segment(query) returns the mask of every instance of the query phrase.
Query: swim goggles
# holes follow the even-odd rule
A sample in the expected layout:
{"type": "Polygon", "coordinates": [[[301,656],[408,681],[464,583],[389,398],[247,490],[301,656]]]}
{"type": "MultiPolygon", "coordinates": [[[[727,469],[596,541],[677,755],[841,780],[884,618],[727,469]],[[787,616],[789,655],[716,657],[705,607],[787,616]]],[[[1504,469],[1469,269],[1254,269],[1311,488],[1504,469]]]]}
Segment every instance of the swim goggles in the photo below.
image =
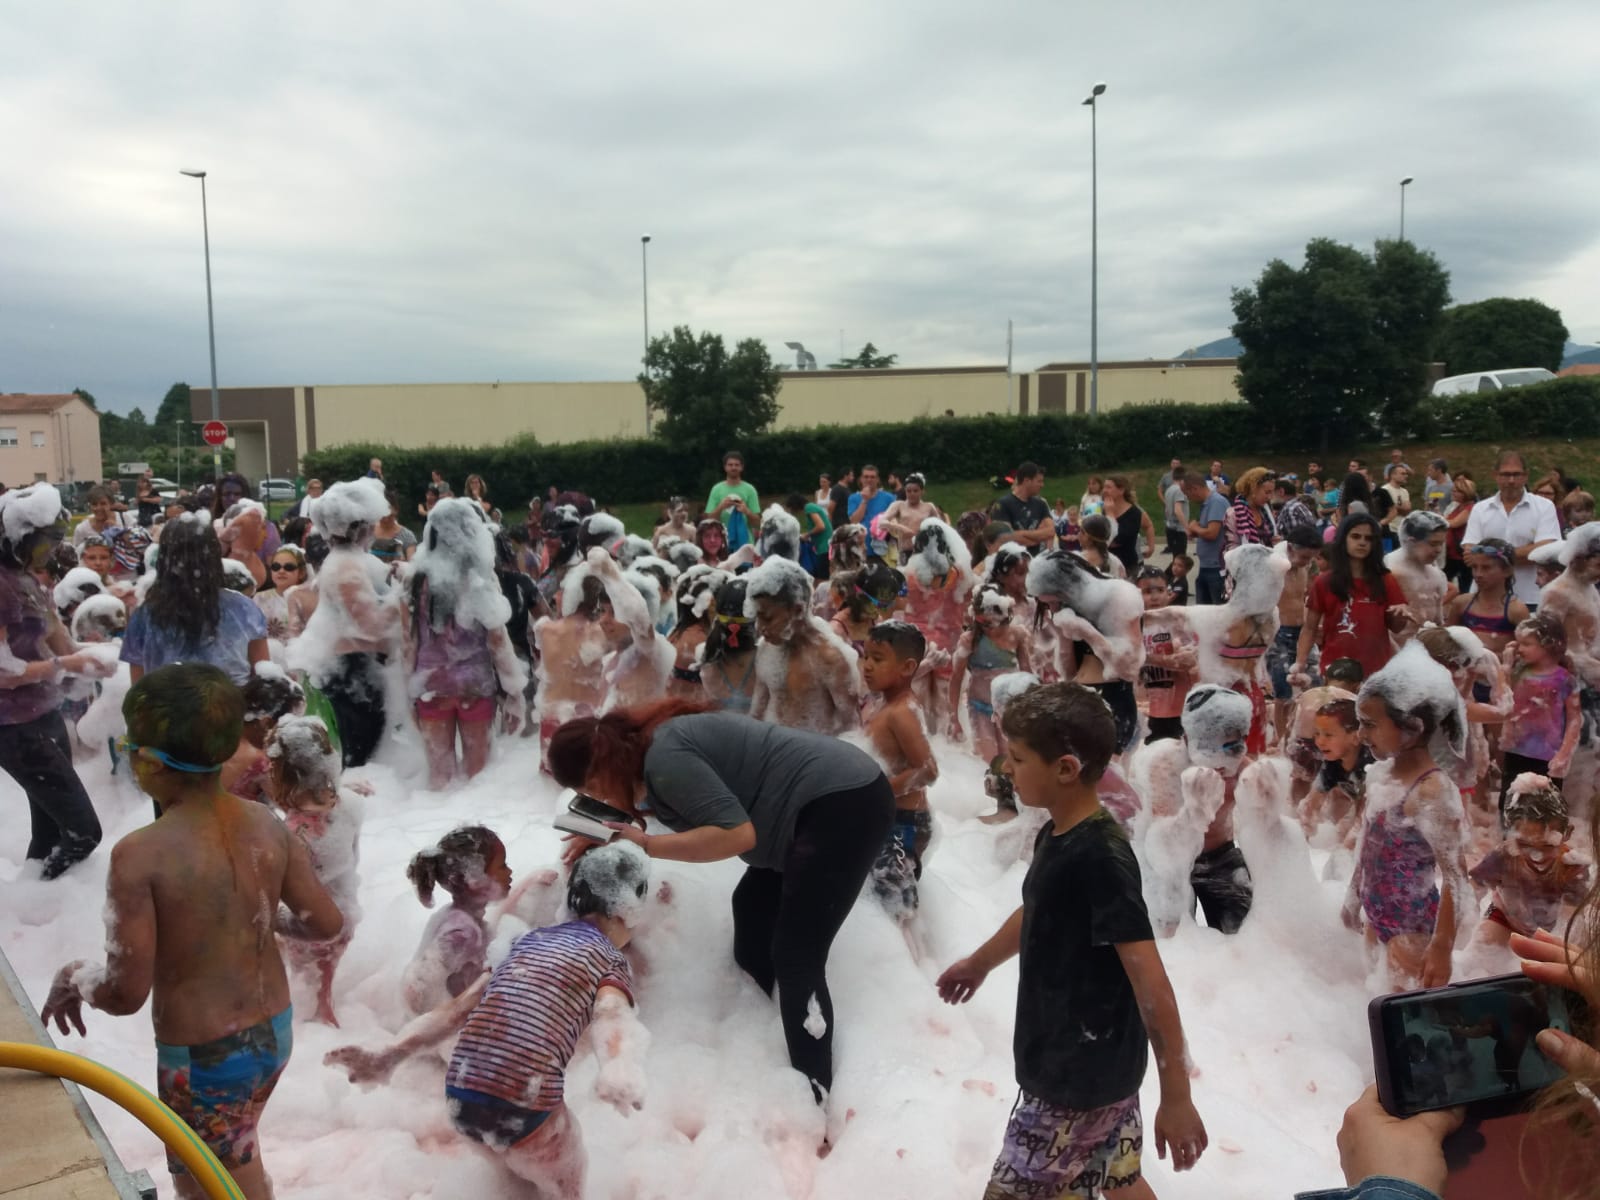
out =
{"type": "Polygon", "coordinates": [[[741,615],[738,616],[720,613],[716,613],[716,619],[720,624],[729,625],[743,625],[749,623],[749,618],[741,615]]]}
{"type": "Polygon", "coordinates": [[[173,757],[166,752],[152,747],[147,747],[133,742],[125,735],[117,739],[116,745],[118,750],[131,758],[141,752],[171,769],[192,774],[211,774],[220,772],[223,764],[209,765],[200,765],[184,762],[173,757]]]}
{"type": "Polygon", "coordinates": [[[1502,549],[1501,547],[1485,543],[1481,543],[1464,549],[1464,554],[1481,556],[1493,558],[1508,565],[1512,563],[1512,556],[1508,553],[1509,547],[1502,549]]]}
{"type": "Polygon", "coordinates": [[[891,608],[897,600],[906,596],[908,592],[907,587],[902,587],[895,595],[882,600],[857,584],[855,591],[860,595],[867,598],[876,608],[891,608]]]}

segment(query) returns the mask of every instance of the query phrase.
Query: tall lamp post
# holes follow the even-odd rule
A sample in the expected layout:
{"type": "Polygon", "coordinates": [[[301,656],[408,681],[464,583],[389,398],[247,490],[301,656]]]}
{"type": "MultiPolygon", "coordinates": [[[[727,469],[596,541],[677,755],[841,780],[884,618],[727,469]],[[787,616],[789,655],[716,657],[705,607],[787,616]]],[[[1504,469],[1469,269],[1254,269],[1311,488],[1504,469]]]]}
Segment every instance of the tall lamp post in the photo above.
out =
{"type": "Polygon", "coordinates": [[[1399,184],[1400,192],[1400,223],[1399,240],[1403,242],[1405,238],[1405,206],[1406,188],[1414,181],[1414,177],[1409,176],[1402,179],[1399,184]]]}
{"type": "MultiPolygon", "coordinates": [[[[211,378],[211,420],[220,421],[220,404],[217,379],[211,275],[209,256],[209,236],[206,191],[206,170],[181,170],[180,174],[200,180],[202,193],[202,209],[205,257],[206,284],[211,378]]],[[[220,480],[222,473],[221,445],[213,450],[213,462],[214,480],[220,480]]]]}
{"type": "Polygon", "coordinates": [[[1093,85],[1090,95],[1083,100],[1082,104],[1091,108],[1091,372],[1089,400],[1089,409],[1092,414],[1098,412],[1097,283],[1097,100],[1106,90],[1107,85],[1103,82],[1098,82],[1093,85]]]}
{"type": "MultiPolygon", "coordinates": [[[[644,371],[648,376],[649,329],[648,308],[648,274],[647,249],[651,239],[650,234],[641,235],[641,253],[644,333],[644,371]]],[[[648,394],[646,394],[645,433],[648,438],[651,432],[651,413],[648,394]]]]}

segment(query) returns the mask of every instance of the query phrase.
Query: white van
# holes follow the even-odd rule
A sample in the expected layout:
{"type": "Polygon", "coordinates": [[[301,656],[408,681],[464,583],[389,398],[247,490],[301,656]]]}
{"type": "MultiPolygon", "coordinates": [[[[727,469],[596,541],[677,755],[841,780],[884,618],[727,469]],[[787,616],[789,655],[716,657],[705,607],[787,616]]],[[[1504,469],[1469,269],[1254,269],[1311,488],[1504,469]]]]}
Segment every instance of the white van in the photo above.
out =
{"type": "Polygon", "coordinates": [[[1444,378],[1432,384],[1431,395],[1440,396],[1479,392],[1491,392],[1546,382],[1557,377],[1545,368],[1521,368],[1469,373],[1444,378]]]}

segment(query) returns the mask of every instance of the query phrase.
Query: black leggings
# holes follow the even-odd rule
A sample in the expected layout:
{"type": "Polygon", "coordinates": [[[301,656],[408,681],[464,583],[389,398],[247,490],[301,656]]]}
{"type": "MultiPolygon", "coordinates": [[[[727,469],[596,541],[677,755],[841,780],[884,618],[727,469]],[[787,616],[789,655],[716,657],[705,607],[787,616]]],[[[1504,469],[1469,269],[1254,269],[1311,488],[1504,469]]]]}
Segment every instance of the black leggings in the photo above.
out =
{"type": "Polygon", "coordinates": [[[365,765],[376,751],[385,727],[385,693],[381,667],[386,658],[382,654],[348,653],[338,657],[334,669],[319,686],[334,712],[337,721],[344,768],[365,765]]]}
{"type": "Polygon", "coordinates": [[[749,867],[732,895],[736,963],[770,995],[775,987],[791,1064],[811,1081],[819,1103],[832,1085],[833,1008],[825,974],[831,944],[860,893],[873,864],[889,836],[895,814],[894,792],[881,773],[870,785],[813,799],[800,812],[792,845],[781,870],[749,867]],[[827,1027],[815,1038],[805,1029],[809,1003],[814,995],[827,1027]]]}
{"type": "Polygon", "coordinates": [[[28,798],[31,817],[31,838],[25,858],[43,860],[43,878],[52,880],[89,855],[101,841],[102,831],[97,815],[73,765],[69,735],[60,713],[53,711],[28,723],[0,726],[0,767],[22,787],[28,798]]]}

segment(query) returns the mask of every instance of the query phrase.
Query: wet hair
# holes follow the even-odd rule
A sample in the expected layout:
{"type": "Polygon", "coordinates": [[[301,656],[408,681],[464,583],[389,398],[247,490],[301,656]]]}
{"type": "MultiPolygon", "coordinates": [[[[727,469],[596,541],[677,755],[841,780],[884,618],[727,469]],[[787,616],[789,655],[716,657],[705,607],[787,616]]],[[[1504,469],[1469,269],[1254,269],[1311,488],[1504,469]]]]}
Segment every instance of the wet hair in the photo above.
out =
{"type": "Polygon", "coordinates": [[[853,620],[861,621],[880,613],[892,606],[893,600],[902,594],[905,588],[905,576],[898,570],[874,559],[866,568],[840,577],[845,586],[844,604],[853,620]]]}
{"type": "Polygon", "coordinates": [[[132,685],[121,706],[130,741],[163,751],[176,760],[200,766],[222,766],[237,752],[243,728],[244,700],[242,692],[219,667],[201,663],[174,663],[147,673],[132,685]]]}
{"type": "Polygon", "coordinates": [[[1107,517],[1099,513],[1093,513],[1081,518],[1080,527],[1082,537],[1092,549],[1109,559],[1109,543],[1113,535],[1112,525],[1107,517]]]}
{"type": "Polygon", "coordinates": [[[879,623],[868,632],[867,641],[889,646],[897,661],[913,660],[920,663],[926,655],[926,640],[924,634],[915,626],[906,621],[892,620],[879,623]]]}
{"type": "Polygon", "coordinates": [[[1463,552],[1467,556],[1479,555],[1497,560],[1504,568],[1508,576],[1514,572],[1515,557],[1513,547],[1503,539],[1495,538],[1486,538],[1471,546],[1465,547],[1463,552]]]}
{"type": "Polygon", "coordinates": [[[1449,629],[1429,624],[1417,634],[1416,640],[1421,643],[1434,661],[1452,671],[1466,667],[1472,659],[1468,651],[1449,629]]]}
{"type": "Polygon", "coordinates": [[[1285,541],[1290,545],[1306,549],[1319,550],[1323,548],[1324,543],[1320,533],[1317,529],[1309,525],[1299,525],[1290,529],[1285,535],[1285,541]]]}
{"type": "Polygon", "coordinates": [[[308,716],[293,721],[281,720],[269,738],[267,751],[273,782],[291,792],[316,792],[330,785],[337,785],[339,774],[336,770],[329,776],[330,760],[336,764],[339,758],[326,725],[320,717],[308,716]],[[291,738],[285,735],[291,723],[302,727],[291,738]]]}
{"type": "MultiPolygon", "coordinates": [[[[1543,612],[1536,612],[1525,619],[1516,626],[1515,635],[1531,634],[1538,644],[1551,652],[1551,657],[1560,664],[1565,660],[1568,642],[1563,622],[1555,617],[1543,612]]],[[[1520,679],[1530,668],[1520,661],[1512,673],[1513,680],[1520,679]]]]}
{"type": "Polygon", "coordinates": [[[1449,527],[1444,517],[1435,512],[1425,509],[1415,511],[1403,518],[1400,524],[1400,540],[1404,543],[1415,543],[1424,542],[1435,533],[1446,531],[1449,527]]]}
{"type": "Polygon", "coordinates": [[[669,697],[641,705],[613,710],[600,717],[578,717],[564,723],[555,730],[546,749],[546,763],[559,786],[582,789],[598,769],[614,785],[611,794],[632,796],[638,783],[643,779],[644,761],[656,730],[664,723],[678,717],[715,711],[708,702],[669,697]]]}
{"type": "Polygon", "coordinates": [[[1018,483],[1026,482],[1043,474],[1042,468],[1037,464],[1031,461],[1024,461],[1016,469],[1014,473],[1014,480],[1018,483]]]}
{"type": "Polygon", "coordinates": [[[299,683],[286,674],[276,673],[265,675],[254,672],[241,689],[244,705],[243,719],[247,722],[262,720],[277,720],[294,712],[304,702],[304,691],[299,683]]]}
{"type": "Polygon", "coordinates": [[[439,887],[454,897],[466,891],[496,855],[505,857],[505,846],[500,837],[484,825],[461,826],[443,836],[434,847],[417,853],[406,868],[406,875],[415,888],[419,899],[425,906],[432,908],[434,887],[439,887]]]}
{"type": "Polygon", "coordinates": [[[1511,784],[1506,798],[1501,821],[1507,829],[1522,821],[1552,826],[1564,832],[1571,827],[1568,805],[1560,788],[1548,779],[1538,776],[1531,777],[1542,780],[1542,785],[1518,790],[1516,783],[1527,776],[1519,775],[1511,784]]]}
{"type": "Polygon", "coordinates": [[[1350,513],[1339,525],[1333,541],[1327,546],[1329,569],[1329,589],[1338,600],[1345,603],[1350,599],[1354,573],[1345,543],[1349,534],[1357,526],[1365,526],[1371,530],[1373,541],[1372,548],[1364,562],[1364,576],[1369,588],[1376,588],[1381,596],[1382,580],[1389,572],[1382,555],[1382,528],[1374,517],[1367,513],[1350,513]]]}
{"type": "Polygon", "coordinates": [[[221,547],[211,521],[195,513],[166,523],[161,532],[154,581],[143,603],[151,622],[159,628],[177,633],[191,651],[216,634],[221,618],[220,593],[227,587],[221,547]]]}
{"type": "Polygon", "coordinates": [[[728,652],[741,653],[755,650],[755,636],[746,629],[749,620],[745,615],[747,580],[741,576],[726,581],[718,588],[713,609],[713,620],[706,639],[703,658],[705,662],[719,662],[728,652]]]}
{"type": "Polygon", "coordinates": [[[305,562],[314,570],[320,568],[330,552],[330,547],[326,539],[320,533],[312,532],[307,535],[304,547],[305,562]]]}
{"type": "Polygon", "coordinates": [[[1348,732],[1355,732],[1359,727],[1359,720],[1355,701],[1348,699],[1335,699],[1324,702],[1317,709],[1315,715],[1319,717],[1325,717],[1335,720],[1348,732]]]}
{"type": "Polygon", "coordinates": [[[1004,706],[1000,725],[1007,738],[1020,742],[1035,754],[1052,763],[1070,754],[1080,760],[1082,779],[1091,782],[1100,779],[1117,748],[1117,733],[1112,713],[1099,693],[1076,683],[1050,683],[1030,688],[1004,706]]]}
{"type": "Polygon", "coordinates": [[[649,861],[642,851],[624,843],[627,849],[616,848],[586,854],[573,865],[567,886],[566,904],[573,917],[591,916],[617,917],[624,915],[618,910],[619,902],[626,904],[629,892],[636,901],[645,898],[649,882],[649,861]]]}
{"type": "Polygon", "coordinates": [[[867,548],[862,544],[865,539],[865,528],[861,525],[848,522],[835,527],[829,543],[829,554],[834,572],[858,569],[866,564],[867,548]]]}
{"type": "Polygon", "coordinates": [[[1353,658],[1345,657],[1334,660],[1323,667],[1323,677],[1330,684],[1336,683],[1346,685],[1351,689],[1359,688],[1365,677],[1365,671],[1359,660],[1353,658]]]}
{"type": "Polygon", "coordinates": [[[907,487],[914,485],[925,490],[927,485],[926,478],[924,474],[920,472],[911,472],[901,477],[903,485],[907,487]]]}

